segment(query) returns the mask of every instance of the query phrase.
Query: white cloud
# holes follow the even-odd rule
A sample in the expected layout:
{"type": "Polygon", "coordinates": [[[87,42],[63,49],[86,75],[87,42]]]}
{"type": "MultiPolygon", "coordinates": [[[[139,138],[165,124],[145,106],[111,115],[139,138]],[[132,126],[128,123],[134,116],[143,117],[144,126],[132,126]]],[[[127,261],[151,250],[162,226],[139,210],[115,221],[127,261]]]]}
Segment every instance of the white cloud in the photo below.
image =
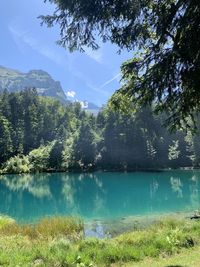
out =
{"type": "Polygon", "coordinates": [[[81,108],[86,109],[88,108],[88,102],[87,101],[83,101],[76,99],[75,102],[79,103],[81,106],[81,108]]]}
{"type": "Polygon", "coordinates": [[[69,97],[74,98],[76,94],[76,92],[74,91],[68,91],[67,93],[66,91],[66,96],[69,97]]]}
{"type": "Polygon", "coordinates": [[[98,49],[99,50],[93,50],[90,48],[84,48],[85,52],[85,54],[98,63],[102,64],[103,62],[103,55],[102,50],[98,49]]]}
{"type": "Polygon", "coordinates": [[[88,107],[88,102],[86,101],[78,101],[83,109],[89,108],[88,107]]]}

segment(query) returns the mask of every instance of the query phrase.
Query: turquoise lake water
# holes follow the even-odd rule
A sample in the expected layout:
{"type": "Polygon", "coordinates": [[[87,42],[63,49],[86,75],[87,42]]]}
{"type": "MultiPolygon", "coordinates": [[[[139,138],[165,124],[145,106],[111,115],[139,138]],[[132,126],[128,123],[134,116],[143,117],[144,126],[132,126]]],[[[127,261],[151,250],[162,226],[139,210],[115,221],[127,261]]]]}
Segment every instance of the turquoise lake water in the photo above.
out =
{"type": "Polygon", "coordinates": [[[41,174],[31,175],[4,175],[0,177],[0,213],[9,215],[14,218],[19,222],[33,222],[45,216],[62,215],[75,215],[81,217],[86,221],[105,220],[114,220],[131,216],[153,215],[192,211],[200,208],[200,171],[185,171],[175,170],[177,171],[120,173],[114,172],[98,172],[90,174],[68,173],[41,174]]]}

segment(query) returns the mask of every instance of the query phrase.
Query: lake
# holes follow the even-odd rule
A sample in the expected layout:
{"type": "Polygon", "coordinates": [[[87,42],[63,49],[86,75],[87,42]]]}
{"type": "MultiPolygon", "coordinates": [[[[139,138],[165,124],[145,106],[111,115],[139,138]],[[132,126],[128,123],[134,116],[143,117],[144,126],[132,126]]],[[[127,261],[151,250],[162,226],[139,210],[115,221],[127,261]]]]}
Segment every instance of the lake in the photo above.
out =
{"type": "Polygon", "coordinates": [[[112,220],[116,220],[133,216],[144,216],[192,211],[200,207],[199,201],[200,183],[200,171],[186,171],[176,170],[174,171],[152,172],[133,172],[129,173],[107,172],[99,172],[87,174],[83,173],[67,173],[12,175],[4,175],[0,177],[0,213],[9,215],[19,222],[33,222],[45,216],[62,215],[72,215],[82,217],[85,221],[112,220]]]}

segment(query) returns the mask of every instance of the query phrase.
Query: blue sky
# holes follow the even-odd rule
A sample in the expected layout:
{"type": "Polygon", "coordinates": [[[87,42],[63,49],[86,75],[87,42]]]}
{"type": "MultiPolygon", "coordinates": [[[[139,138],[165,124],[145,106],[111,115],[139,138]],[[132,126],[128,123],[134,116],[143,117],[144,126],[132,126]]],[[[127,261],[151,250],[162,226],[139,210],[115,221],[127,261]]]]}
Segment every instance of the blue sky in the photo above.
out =
{"type": "Polygon", "coordinates": [[[32,69],[41,69],[46,71],[56,80],[60,81],[65,92],[77,99],[90,101],[99,105],[104,104],[115,90],[120,87],[120,67],[121,63],[130,58],[132,54],[125,51],[120,55],[117,54],[117,47],[111,44],[102,44],[101,48],[96,51],[88,50],[84,53],[77,52],[71,53],[63,48],[59,47],[56,42],[59,38],[59,30],[55,28],[48,29],[46,26],[40,27],[40,21],[37,17],[42,14],[50,14],[55,8],[49,3],[44,4],[43,0],[0,0],[0,23],[1,31],[0,54],[0,65],[12,68],[17,69],[23,72],[27,72],[32,69]]]}

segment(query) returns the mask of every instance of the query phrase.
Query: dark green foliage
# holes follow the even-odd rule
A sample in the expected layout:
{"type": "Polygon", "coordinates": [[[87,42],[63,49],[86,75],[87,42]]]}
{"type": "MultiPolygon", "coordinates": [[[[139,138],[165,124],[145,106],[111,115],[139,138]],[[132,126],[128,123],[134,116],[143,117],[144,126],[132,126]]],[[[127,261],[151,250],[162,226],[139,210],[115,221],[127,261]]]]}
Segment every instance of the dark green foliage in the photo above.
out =
{"type": "Polygon", "coordinates": [[[175,134],[170,134],[162,125],[165,119],[165,115],[155,116],[150,107],[135,112],[123,113],[118,111],[114,112],[108,106],[96,117],[82,110],[78,103],[72,104],[65,106],[56,100],[51,99],[38,96],[35,90],[28,90],[17,93],[8,93],[5,91],[0,97],[0,163],[2,166],[2,172],[13,173],[78,170],[93,170],[98,168],[110,170],[132,170],[141,169],[145,170],[149,169],[186,167],[191,166],[200,167],[200,149],[199,147],[200,135],[194,135],[190,132],[179,131],[175,134]]]}
{"type": "Polygon", "coordinates": [[[51,15],[45,16],[40,16],[43,22],[47,24],[50,27],[57,23],[60,27],[61,39],[58,43],[65,47],[68,46],[71,51],[78,49],[83,51],[86,45],[96,50],[99,46],[96,40],[97,30],[100,38],[104,41],[109,40],[114,43],[116,43],[122,48],[132,48],[135,40],[134,32],[141,32],[145,33],[144,28],[138,24],[134,28],[134,22],[140,14],[141,9],[146,1],[130,0],[123,1],[115,0],[106,0],[102,1],[94,0],[86,0],[88,1],[80,0],[76,1],[58,0],[49,0],[49,2],[56,4],[57,7],[55,12],[51,15]]]}
{"type": "Polygon", "coordinates": [[[95,153],[94,132],[93,134],[94,129],[92,129],[92,126],[91,126],[89,121],[83,121],[81,124],[81,125],[78,132],[75,136],[73,145],[72,150],[73,148],[73,155],[75,165],[77,163],[82,169],[84,166],[88,166],[92,167],[94,163],[95,157],[95,153]]]}
{"type": "Polygon", "coordinates": [[[186,137],[185,133],[180,131],[175,134],[169,133],[162,125],[165,118],[161,116],[155,116],[150,108],[147,108],[135,113],[126,114],[118,112],[114,112],[106,110],[96,118],[104,141],[99,142],[98,150],[100,150],[101,158],[98,162],[102,168],[123,169],[131,170],[138,169],[152,169],[173,167],[173,168],[190,166],[193,164],[190,154],[191,152],[195,159],[198,163],[198,149],[194,151],[193,146],[193,142],[200,139],[198,135],[193,136],[191,133],[192,143],[188,144],[185,139],[186,137]],[[188,153],[189,148],[193,150],[188,153]]]}
{"type": "MultiPolygon", "coordinates": [[[[79,104],[65,106],[58,101],[47,97],[39,97],[35,89],[27,89],[18,93],[9,93],[5,90],[0,96],[0,164],[2,164],[12,156],[21,155],[26,155],[30,162],[29,170],[34,171],[43,171],[49,169],[60,169],[62,164],[62,155],[65,145],[66,140],[70,134],[78,129],[80,120],[88,115],[80,109],[79,114],[80,118],[77,118],[76,111],[78,108],[79,104]]],[[[10,161],[8,162],[9,166],[8,170],[18,170],[23,164],[18,164],[21,160],[15,157],[10,161]],[[16,164],[17,168],[14,167],[16,164]]]]}
{"type": "MultiPolygon", "coordinates": [[[[56,5],[56,11],[51,15],[45,16],[41,16],[43,23],[45,23],[50,27],[55,24],[59,25],[61,32],[61,39],[59,42],[62,46],[67,47],[72,51],[77,49],[84,50],[86,46],[97,49],[99,46],[97,42],[100,38],[104,41],[110,41],[118,45],[120,49],[124,48],[136,51],[134,58],[125,63],[122,67],[123,76],[125,84],[119,92],[126,96],[131,96],[135,107],[139,109],[149,103],[153,103],[156,112],[160,112],[165,111],[168,116],[166,122],[173,129],[180,129],[183,125],[194,129],[194,125],[188,122],[188,117],[194,122],[196,119],[196,113],[200,111],[200,90],[199,90],[200,78],[200,2],[197,0],[190,1],[186,0],[167,0],[163,1],[147,0],[128,0],[124,1],[114,0],[107,0],[101,1],[95,0],[79,0],[75,1],[59,0],[50,0],[48,1],[56,5]]],[[[113,101],[114,106],[118,106],[118,102],[113,101]]]]}
{"type": "Polygon", "coordinates": [[[12,155],[12,149],[13,149],[11,137],[12,130],[9,122],[4,116],[0,115],[0,161],[5,161],[7,158],[8,157],[12,155]]]}
{"type": "Polygon", "coordinates": [[[38,148],[33,150],[29,153],[27,157],[28,157],[30,164],[30,171],[33,172],[41,172],[46,171],[49,167],[50,152],[51,152],[53,144],[51,142],[49,145],[45,146],[42,145],[38,148]]]}
{"type": "Polygon", "coordinates": [[[53,169],[60,170],[62,165],[63,157],[64,145],[65,144],[59,141],[55,141],[55,143],[53,145],[49,155],[49,167],[53,169]]]}

